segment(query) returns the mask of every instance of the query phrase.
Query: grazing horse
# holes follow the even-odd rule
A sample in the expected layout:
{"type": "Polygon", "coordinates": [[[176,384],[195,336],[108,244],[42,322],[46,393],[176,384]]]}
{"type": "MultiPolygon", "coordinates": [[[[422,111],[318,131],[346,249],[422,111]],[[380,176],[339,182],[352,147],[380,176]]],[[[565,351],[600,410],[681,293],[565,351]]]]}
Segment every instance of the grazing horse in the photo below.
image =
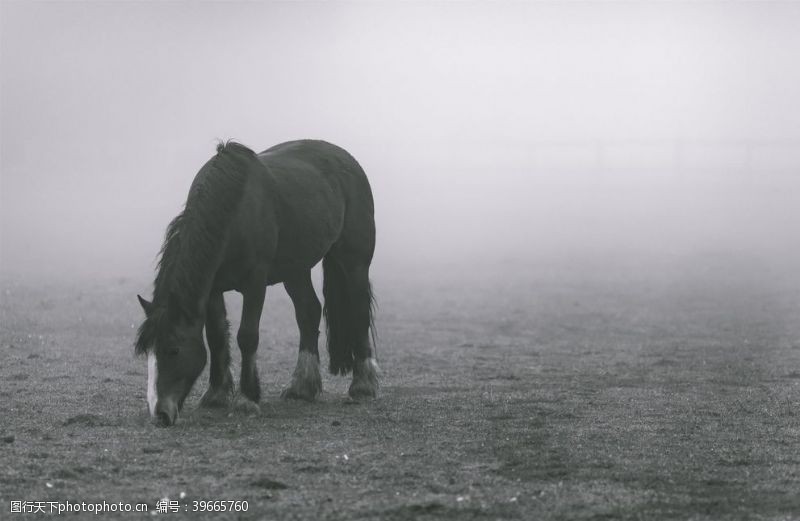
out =
{"type": "Polygon", "coordinates": [[[259,154],[235,142],[220,143],[216,154],[200,169],[190,188],[185,208],[168,226],[155,278],[152,303],[138,296],[146,318],[138,330],[136,353],[148,356],[147,400],[151,416],[164,425],[173,425],[185,399],[206,364],[207,355],[202,336],[204,327],[210,355],[210,385],[200,402],[201,407],[225,407],[234,400],[234,386],[229,367],[229,330],[223,292],[236,289],[244,298],[237,340],[241,353],[240,399],[247,406],[256,408],[261,396],[256,360],[260,320],[267,286],[282,282],[293,303],[300,335],[298,361],[289,386],[281,393],[284,398],[314,400],[322,391],[318,345],[319,325],[323,310],[326,320],[330,373],[342,375],[353,374],[349,392],[353,398],[377,396],[378,370],[370,340],[373,312],[369,270],[375,246],[374,205],[370,186],[362,168],[347,151],[324,141],[304,140],[279,144],[259,154]],[[311,282],[311,269],[322,259],[324,277],[322,309],[311,282]]]}

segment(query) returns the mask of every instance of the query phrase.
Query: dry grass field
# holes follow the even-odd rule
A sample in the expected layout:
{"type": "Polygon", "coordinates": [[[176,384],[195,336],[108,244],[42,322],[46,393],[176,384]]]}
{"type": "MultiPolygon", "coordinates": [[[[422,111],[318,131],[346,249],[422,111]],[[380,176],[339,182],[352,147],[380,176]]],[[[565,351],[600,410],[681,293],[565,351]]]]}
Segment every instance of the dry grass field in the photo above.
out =
{"type": "MultiPolygon", "coordinates": [[[[707,255],[635,262],[509,265],[467,271],[444,267],[407,273],[376,270],[374,283],[378,299],[379,359],[384,372],[381,397],[371,403],[346,401],[347,379],[324,376],[325,393],[317,403],[284,402],[278,396],[295,363],[297,335],[290,303],[281,287],[270,289],[262,326],[259,365],[265,398],[258,416],[195,409],[208,377],[201,376],[175,428],[157,428],[147,419],[145,399],[146,362],[133,356],[132,343],[141,313],[134,294],[147,291],[147,281],[125,279],[39,283],[3,280],[0,316],[0,519],[28,518],[10,513],[11,500],[145,502],[153,510],[160,497],[180,500],[181,512],[158,515],[171,519],[670,519],[800,519],[800,283],[756,260],[707,255]],[[247,500],[248,512],[195,514],[190,511],[195,500],[247,500]]],[[[154,515],[108,513],[96,517],[134,519],[154,515]]],[[[236,328],[238,299],[229,297],[229,312],[236,328]]]]}

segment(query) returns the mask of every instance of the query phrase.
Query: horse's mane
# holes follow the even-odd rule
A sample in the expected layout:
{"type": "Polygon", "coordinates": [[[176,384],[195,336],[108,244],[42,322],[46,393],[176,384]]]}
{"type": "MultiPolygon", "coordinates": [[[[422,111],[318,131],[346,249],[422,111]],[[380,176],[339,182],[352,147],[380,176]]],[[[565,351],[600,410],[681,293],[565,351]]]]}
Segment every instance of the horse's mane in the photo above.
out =
{"type": "Polygon", "coordinates": [[[166,332],[164,326],[168,313],[194,316],[202,310],[196,309],[204,289],[213,275],[214,263],[224,242],[229,221],[241,199],[248,175],[257,159],[253,151],[238,143],[228,141],[218,143],[217,152],[199,171],[190,188],[184,210],[171,221],[167,228],[158,263],[154,285],[152,307],[138,331],[135,349],[137,354],[143,354],[153,345],[158,337],[166,332]]]}

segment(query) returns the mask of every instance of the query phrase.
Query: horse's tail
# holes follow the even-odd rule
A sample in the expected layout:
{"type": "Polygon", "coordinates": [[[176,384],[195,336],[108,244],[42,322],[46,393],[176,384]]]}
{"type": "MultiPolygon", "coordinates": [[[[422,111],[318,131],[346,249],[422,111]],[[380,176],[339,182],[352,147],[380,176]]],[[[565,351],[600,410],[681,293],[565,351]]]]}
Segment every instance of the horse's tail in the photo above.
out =
{"type": "Polygon", "coordinates": [[[367,270],[349,266],[331,251],[323,260],[323,271],[324,275],[323,290],[329,360],[329,369],[332,374],[346,375],[353,370],[356,360],[363,360],[372,355],[370,345],[370,330],[374,342],[374,300],[367,270]]]}

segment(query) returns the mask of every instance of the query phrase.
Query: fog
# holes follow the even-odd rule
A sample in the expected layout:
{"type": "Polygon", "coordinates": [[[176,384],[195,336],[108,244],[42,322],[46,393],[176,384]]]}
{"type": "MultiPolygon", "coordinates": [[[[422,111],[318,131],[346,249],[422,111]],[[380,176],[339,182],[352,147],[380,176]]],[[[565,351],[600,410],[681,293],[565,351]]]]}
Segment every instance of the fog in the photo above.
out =
{"type": "Polygon", "coordinates": [[[150,277],[166,224],[181,208],[194,174],[213,153],[217,139],[235,139],[259,151],[287,139],[320,138],[342,145],[358,159],[370,178],[375,196],[378,233],[375,273],[413,272],[428,264],[463,266],[629,256],[744,256],[786,267],[798,259],[800,208],[800,3],[728,2],[676,3],[234,3],[3,2],[1,21],[0,265],[3,277],[150,277]]]}

